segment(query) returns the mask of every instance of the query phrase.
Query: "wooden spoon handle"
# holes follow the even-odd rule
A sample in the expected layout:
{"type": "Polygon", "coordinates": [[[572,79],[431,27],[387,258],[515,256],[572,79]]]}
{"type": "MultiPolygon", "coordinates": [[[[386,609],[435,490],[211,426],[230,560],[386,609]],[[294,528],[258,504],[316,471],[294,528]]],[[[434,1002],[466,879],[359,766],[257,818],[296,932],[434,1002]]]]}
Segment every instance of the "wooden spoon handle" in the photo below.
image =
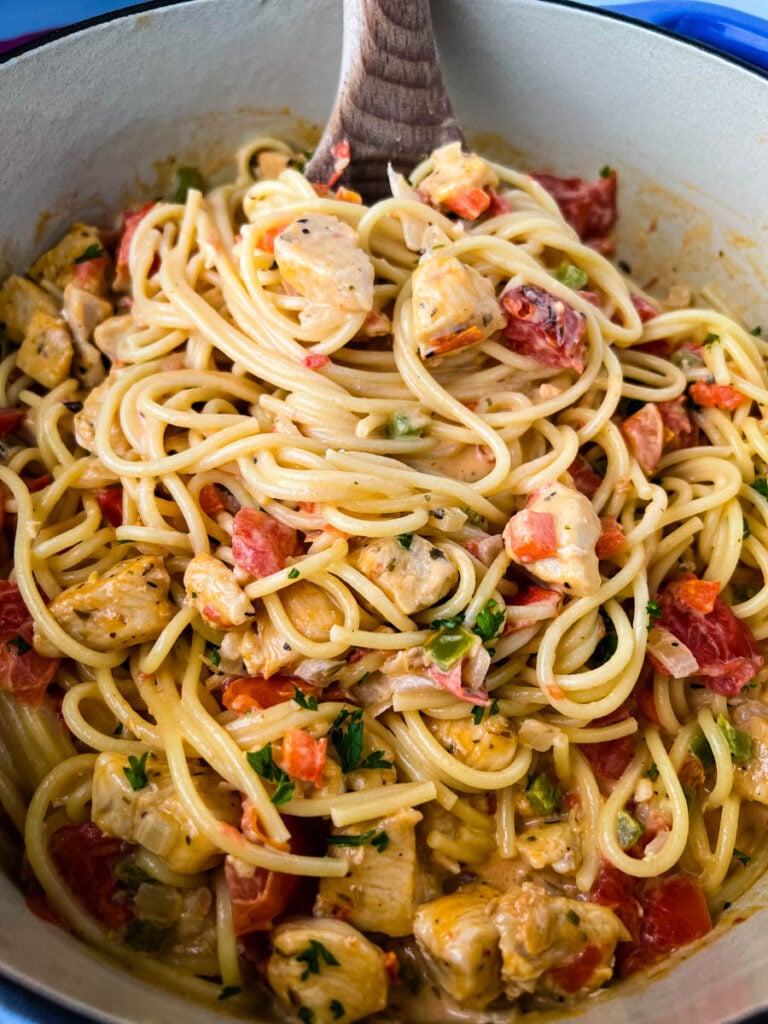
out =
{"type": "Polygon", "coordinates": [[[325,184],[333,173],[335,160],[332,149],[344,140],[350,142],[351,162],[340,182],[362,193],[369,201],[389,194],[386,166],[391,160],[396,169],[407,172],[435,147],[457,140],[463,141],[443,82],[433,32],[428,0],[344,0],[343,49],[339,87],[335,104],[315,154],[305,170],[309,179],[325,184]]]}

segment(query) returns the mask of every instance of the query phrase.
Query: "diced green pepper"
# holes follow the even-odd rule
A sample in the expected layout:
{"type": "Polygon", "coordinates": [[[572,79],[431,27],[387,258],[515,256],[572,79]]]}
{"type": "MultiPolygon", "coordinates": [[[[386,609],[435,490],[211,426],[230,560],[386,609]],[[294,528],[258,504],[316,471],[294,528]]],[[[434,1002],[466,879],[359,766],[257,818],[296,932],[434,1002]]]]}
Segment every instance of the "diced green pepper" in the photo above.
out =
{"type": "Polygon", "coordinates": [[[751,759],[752,755],[752,739],[748,734],[734,727],[722,716],[722,715],[718,715],[717,724],[724,736],[732,756],[733,761],[737,763],[742,763],[751,759]]]}
{"type": "Polygon", "coordinates": [[[573,290],[580,290],[584,288],[588,281],[588,275],[580,268],[564,260],[559,267],[556,273],[557,280],[573,290]]]}
{"type": "Polygon", "coordinates": [[[703,768],[708,769],[714,767],[714,757],[710,745],[702,731],[698,730],[691,740],[689,750],[701,761],[703,768]]]}
{"type": "Polygon", "coordinates": [[[411,413],[395,413],[389,420],[386,427],[386,432],[389,437],[393,438],[413,436],[421,436],[431,423],[431,417],[419,412],[411,413]]]}
{"type": "Polygon", "coordinates": [[[424,649],[432,661],[442,671],[447,672],[465,655],[469,653],[480,643],[480,638],[461,625],[457,625],[441,629],[430,637],[424,645],[424,649]]]}
{"type": "Polygon", "coordinates": [[[540,774],[529,781],[526,791],[526,796],[534,808],[541,814],[550,814],[555,812],[559,807],[562,797],[560,790],[554,786],[546,774],[540,774]]]}
{"type": "Polygon", "coordinates": [[[643,825],[632,815],[627,811],[622,809],[619,813],[617,823],[617,837],[622,849],[628,849],[632,847],[643,834],[645,830],[643,825]]]}

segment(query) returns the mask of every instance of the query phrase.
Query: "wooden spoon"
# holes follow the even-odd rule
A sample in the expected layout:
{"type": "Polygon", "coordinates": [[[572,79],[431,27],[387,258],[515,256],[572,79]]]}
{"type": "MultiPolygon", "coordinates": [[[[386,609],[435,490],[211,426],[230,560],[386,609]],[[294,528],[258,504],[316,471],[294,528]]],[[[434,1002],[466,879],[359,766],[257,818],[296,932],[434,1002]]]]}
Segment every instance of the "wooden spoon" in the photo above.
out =
{"type": "Polygon", "coordinates": [[[456,140],[463,142],[442,77],[433,32],[428,0],[344,0],[343,50],[338,94],[320,142],[305,172],[312,182],[323,184],[331,181],[342,144],[348,141],[351,161],[338,181],[371,201],[390,195],[386,165],[390,161],[397,170],[407,172],[434,148],[456,140]]]}

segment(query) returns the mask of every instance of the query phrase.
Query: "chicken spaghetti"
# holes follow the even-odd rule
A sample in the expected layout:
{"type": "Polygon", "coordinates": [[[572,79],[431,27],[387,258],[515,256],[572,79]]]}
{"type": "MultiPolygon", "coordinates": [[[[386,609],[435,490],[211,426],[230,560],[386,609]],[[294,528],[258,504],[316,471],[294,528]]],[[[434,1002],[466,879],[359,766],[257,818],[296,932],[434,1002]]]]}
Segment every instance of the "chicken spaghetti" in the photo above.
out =
{"type": "Polygon", "coordinates": [[[288,146],[263,138],[240,152],[235,182],[206,191],[196,171],[180,170],[175,197],[126,211],[115,233],[81,223],[0,292],[6,346],[0,369],[2,576],[0,583],[0,794],[7,830],[23,835],[31,903],[108,953],[196,996],[264,1008],[271,997],[305,1024],[354,1021],[406,1002],[406,993],[435,983],[446,1005],[472,1010],[518,1003],[523,1010],[574,999],[652,965],[708,933],[723,909],[764,870],[768,772],[768,711],[761,643],[768,634],[768,345],[709,295],[695,301],[679,285],[655,300],[607,259],[616,210],[616,173],[606,167],[595,182],[518,173],[447,145],[405,178],[391,171],[392,197],[369,207],[337,182],[350,156],[341,146],[333,181],[313,187],[288,146]]]}

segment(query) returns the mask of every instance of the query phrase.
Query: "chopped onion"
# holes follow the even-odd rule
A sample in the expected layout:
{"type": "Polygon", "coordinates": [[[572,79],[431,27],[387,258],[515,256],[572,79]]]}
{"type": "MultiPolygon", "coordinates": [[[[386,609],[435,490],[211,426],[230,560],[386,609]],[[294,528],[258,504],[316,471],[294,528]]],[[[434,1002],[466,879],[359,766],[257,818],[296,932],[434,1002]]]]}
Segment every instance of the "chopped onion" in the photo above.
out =
{"type": "Polygon", "coordinates": [[[306,682],[314,685],[323,686],[328,685],[334,675],[344,667],[345,662],[337,660],[321,659],[305,659],[292,669],[292,674],[306,682]]]}
{"type": "Polygon", "coordinates": [[[521,725],[519,732],[519,740],[522,745],[527,746],[538,752],[545,752],[553,747],[555,741],[561,734],[561,730],[545,723],[532,718],[526,718],[521,725]]]}
{"type": "Polygon", "coordinates": [[[662,627],[655,626],[650,631],[648,637],[648,652],[664,673],[676,679],[681,679],[699,672],[699,665],[690,649],[679,640],[673,633],[662,627]]]}

